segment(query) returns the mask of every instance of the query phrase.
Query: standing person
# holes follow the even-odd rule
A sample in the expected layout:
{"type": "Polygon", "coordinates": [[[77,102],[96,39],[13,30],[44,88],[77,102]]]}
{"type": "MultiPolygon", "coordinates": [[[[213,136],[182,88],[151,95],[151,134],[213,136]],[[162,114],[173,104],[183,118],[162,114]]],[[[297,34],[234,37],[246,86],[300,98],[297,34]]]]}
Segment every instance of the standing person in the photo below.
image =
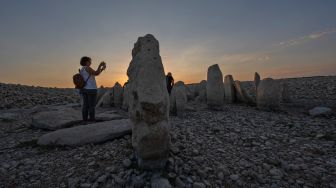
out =
{"type": "Polygon", "coordinates": [[[97,86],[95,78],[95,76],[98,76],[106,67],[106,66],[105,62],[101,62],[98,67],[97,70],[93,70],[90,66],[91,66],[91,58],[86,56],[85,56],[81,58],[80,63],[82,67],[80,71],[80,73],[85,81],[86,81],[84,88],[80,90],[83,99],[82,114],[83,121],[95,121],[95,109],[97,93],[97,86]]]}
{"type": "Polygon", "coordinates": [[[166,81],[167,89],[170,96],[171,92],[171,91],[174,84],[174,78],[173,78],[171,73],[169,71],[168,74],[166,76],[166,81]]]}

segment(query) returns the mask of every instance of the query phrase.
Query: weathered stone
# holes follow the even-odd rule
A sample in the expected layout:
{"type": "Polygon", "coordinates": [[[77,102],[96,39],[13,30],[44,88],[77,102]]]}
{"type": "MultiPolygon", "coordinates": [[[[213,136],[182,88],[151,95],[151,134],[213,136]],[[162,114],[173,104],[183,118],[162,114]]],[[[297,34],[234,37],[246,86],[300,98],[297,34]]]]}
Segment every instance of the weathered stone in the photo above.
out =
{"type": "Polygon", "coordinates": [[[107,89],[102,86],[101,87],[97,89],[97,95],[96,102],[97,104],[104,95],[107,90],[107,89]]]}
{"type": "Polygon", "coordinates": [[[183,82],[181,81],[179,81],[174,84],[170,97],[170,111],[171,111],[173,115],[177,115],[179,117],[183,117],[184,115],[185,110],[187,102],[186,89],[186,88],[183,82]]]}
{"type": "Polygon", "coordinates": [[[259,86],[261,77],[260,76],[257,72],[255,72],[254,79],[254,87],[256,92],[258,87],[259,86]]]}
{"type": "Polygon", "coordinates": [[[160,177],[158,178],[153,178],[151,181],[151,187],[154,188],[171,188],[171,186],[168,180],[164,178],[160,177]]]}
{"type": "Polygon", "coordinates": [[[124,86],[123,91],[123,98],[122,109],[126,110],[127,111],[129,107],[129,94],[130,96],[129,92],[129,88],[128,84],[124,86]]]}
{"type": "Polygon", "coordinates": [[[247,89],[242,86],[241,82],[237,80],[237,81],[234,82],[236,97],[238,102],[242,102],[248,104],[255,104],[255,101],[253,97],[248,93],[247,89]]]}
{"type": "Polygon", "coordinates": [[[127,71],[127,74],[129,78],[129,89],[130,94],[129,103],[129,112],[133,125],[132,144],[136,154],[139,167],[147,169],[164,168],[169,152],[170,139],[169,132],[169,124],[168,120],[169,114],[169,97],[166,85],[165,73],[159,52],[159,44],[153,35],[149,34],[143,37],[139,37],[132,51],[132,60],[127,71]]]}
{"type": "Polygon", "coordinates": [[[207,81],[206,80],[202,80],[198,85],[196,91],[197,89],[198,96],[196,100],[199,102],[204,103],[202,102],[206,102],[207,97],[206,90],[207,81]]]}
{"type": "Polygon", "coordinates": [[[43,146],[47,145],[66,146],[75,146],[94,143],[99,143],[117,138],[131,133],[132,125],[131,121],[128,119],[124,119],[120,120],[115,120],[96,123],[85,125],[69,128],[58,130],[44,135],[39,138],[37,143],[43,146]]]}
{"type": "Polygon", "coordinates": [[[223,76],[218,64],[214,64],[216,65],[213,65],[208,68],[207,79],[206,89],[207,99],[207,104],[209,109],[220,110],[221,110],[223,105],[224,99],[224,91],[223,76]]]}
{"type": "Polygon", "coordinates": [[[100,99],[97,103],[96,105],[96,109],[98,107],[110,107],[111,105],[111,99],[112,89],[108,89],[100,99]]]}
{"type": "Polygon", "coordinates": [[[279,82],[276,81],[271,78],[264,78],[260,83],[258,87],[257,94],[257,104],[258,108],[262,109],[266,109],[270,110],[279,109],[280,107],[280,101],[281,95],[280,86],[279,82]]]}
{"type": "Polygon", "coordinates": [[[121,85],[117,82],[116,82],[113,88],[113,105],[116,107],[120,107],[122,106],[123,94],[123,89],[121,85]]]}
{"type": "Polygon", "coordinates": [[[37,112],[39,113],[34,114],[32,120],[32,126],[36,128],[52,130],[55,130],[67,127],[81,120],[82,119],[81,112],[72,108],[65,108],[63,109],[56,110],[37,112]]]}
{"type": "Polygon", "coordinates": [[[194,100],[195,98],[195,85],[193,84],[189,84],[185,85],[187,100],[190,101],[194,100]]]}
{"type": "Polygon", "coordinates": [[[230,103],[231,103],[235,102],[236,98],[234,83],[234,79],[233,79],[232,75],[226,75],[224,79],[224,85],[225,101],[226,101],[230,103]]]}
{"type": "Polygon", "coordinates": [[[331,109],[327,107],[316,107],[310,110],[309,111],[309,115],[314,117],[319,116],[324,116],[328,115],[332,113],[332,109],[331,109]]]}

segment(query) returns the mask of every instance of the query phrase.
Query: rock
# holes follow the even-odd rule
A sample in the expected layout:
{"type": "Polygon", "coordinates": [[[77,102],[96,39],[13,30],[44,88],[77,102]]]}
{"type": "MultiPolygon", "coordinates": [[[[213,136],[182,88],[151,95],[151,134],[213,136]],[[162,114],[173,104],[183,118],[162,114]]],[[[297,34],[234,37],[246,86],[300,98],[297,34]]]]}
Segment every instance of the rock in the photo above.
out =
{"type": "Polygon", "coordinates": [[[153,178],[151,181],[151,187],[154,188],[171,188],[171,186],[168,180],[164,178],[160,177],[158,178],[153,178]]]}
{"type": "Polygon", "coordinates": [[[207,102],[205,101],[207,100],[206,89],[207,82],[206,80],[202,80],[198,85],[197,89],[198,93],[197,91],[198,94],[197,101],[201,103],[207,102]]]}
{"type": "Polygon", "coordinates": [[[177,188],[182,188],[186,187],[185,183],[182,181],[180,177],[177,177],[175,180],[175,184],[177,188]]]}
{"type": "Polygon", "coordinates": [[[126,84],[123,89],[124,89],[123,92],[123,98],[122,109],[126,110],[126,112],[129,108],[129,88],[128,84],[126,84]]]}
{"type": "Polygon", "coordinates": [[[36,128],[46,129],[51,130],[55,130],[68,127],[72,125],[74,123],[81,121],[82,117],[81,112],[72,108],[64,108],[62,109],[49,111],[45,111],[39,112],[33,115],[32,122],[32,126],[36,128]]]}
{"type": "Polygon", "coordinates": [[[120,115],[115,113],[115,111],[106,111],[102,113],[98,113],[96,116],[96,118],[97,120],[108,121],[112,120],[125,119],[124,117],[120,115]]]}
{"type": "Polygon", "coordinates": [[[261,77],[260,76],[257,72],[255,72],[254,79],[254,88],[256,92],[258,87],[259,86],[261,77]]]}
{"type": "Polygon", "coordinates": [[[125,168],[129,168],[132,164],[132,161],[128,159],[124,159],[126,160],[123,160],[123,165],[125,168]]]}
{"type": "Polygon", "coordinates": [[[186,95],[188,101],[190,101],[194,100],[195,96],[195,89],[194,85],[190,84],[186,84],[188,85],[185,85],[186,95]]]}
{"type": "Polygon", "coordinates": [[[319,116],[326,116],[331,114],[332,113],[332,109],[327,107],[314,107],[313,109],[309,110],[309,115],[314,117],[319,116]]]}
{"type": "Polygon", "coordinates": [[[80,188],[90,188],[91,186],[91,184],[89,183],[82,183],[81,185],[80,183],[80,188]]]}
{"type": "Polygon", "coordinates": [[[235,92],[234,81],[232,75],[226,75],[224,79],[224,86],[225,100],[230,103],[232,103],[236,101],[236,96],[235,92]]]}
{"type": "Polygon", "coordinates": [[[97,101],[96,108],[99,107],[107,107],[111,106],[111,100],[112,90],[111,89],[107,90],[98,102],[97,101]]]}
{"type": "Polygon", "coordinates": [[[222,110],[224,98],[224,91],[223,76],[218,64],[214,64],[216,65],[213,65],[208,68],[207,79],[206,91],[207,97],[207,104],[209,109],[218,110],[222,110]]]}
{"type": "Polygon", "coordinates": [[[122,107],[123,93],[123,89],[121,85],[117,82],[116,82],[113,88],[113,105],[116,107],[122,107]]]}
{"type": "Polygon", "coordinates": [[[5,121],[14,121],[18,119],[19,117],[20,116],[16,113],[6,112],[4,113],[0,113],[0,120],[5,121]]]}
{"type": "Polygon", "coordinates": [[[257,107],[260,109],[271,110],[275,110],[280,108],[280,99],[281,95],[280,86],[279,82],[276,81],[271,78],[264,78],[260,83],[258,87],[257,94],[257,107]]]}
{"type": "Polygon", "coordinates": [[[206,187],[203,183],[199,182],[195,182],[193,185],[193,188],[206,188],[206,187]]]}
{"type": "Polygon", "coordinates": [[[237,181],[239,179],[239,175],[237,174],[232,174],[231,176],[230,174],[230,179],[234,181],[237,181]]]}
{"type": "Polygon", "coordinates": [[[242,102],[247,104],[251,104],[251,105],[255,104],[255,100],[252,97],[248,92],[246,88],[243,87],[240,81],[236,81],[234,82],[235,86],[235,90],[237,101],[242,102]]]}
{"type": "Polygon", "coordinates": [[[153,35],[149,34],[143,37],[139,37],[132,51],[132,60],[128,68],[127,73],[129,80],[130,93],[129,110],[130,117],[133,123],[132,145],[135,151],[137,158],[138,166],[141,168],[148,169],[163,168],[168,158],[170,141],[168,116],[169,118],[169,96],[166,85],[166,80],[163,66],[159,52],[159,44],[153,35]]]}
{"type": "Polygon", "coordinates": [[[172,89],[170,97],[170,111],[171,111],[173,115],[177,115],[179,117],[183,117],[184,115],[187,102],[186,89],[186,88],[183,82],[181,81],[179,81],[175,83],[172,89]]]}
{"type": "Polygon", "coordinates": [[[97,96],[96,100],[97,98],[96,102],[97,104],[100,100],[104,95],[107,90],[107,89],[102,86],[101,87],[97,89],[97,96]]]}
{"type": "Polygon", "coordinates": [[[106,121],[104,122],[96,123],[69,128],[58,130],[44,135],[39,138],[37,144],[43,146],[47,145],[70,146],[75,146],[87,144],[92,143],[100,143],[105,141],[114,139],[131,133],[132,124],[129,119],[123,119],[121,120],[106,121]]]}

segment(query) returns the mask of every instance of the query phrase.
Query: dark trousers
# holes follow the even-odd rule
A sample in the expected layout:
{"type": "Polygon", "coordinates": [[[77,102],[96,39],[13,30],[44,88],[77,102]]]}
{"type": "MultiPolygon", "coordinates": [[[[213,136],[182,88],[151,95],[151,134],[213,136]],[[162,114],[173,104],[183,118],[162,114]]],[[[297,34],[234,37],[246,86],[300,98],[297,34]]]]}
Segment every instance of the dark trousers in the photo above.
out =
{"type": "Polygon", "coordinates": [[[84,121],[88,120],[88,115],[90,120],[95,120],[95,109],[97,93],[97,89],[82,89],[81,92],[81,94],[83,98],[82,115],[82,117],[84,121]]]}

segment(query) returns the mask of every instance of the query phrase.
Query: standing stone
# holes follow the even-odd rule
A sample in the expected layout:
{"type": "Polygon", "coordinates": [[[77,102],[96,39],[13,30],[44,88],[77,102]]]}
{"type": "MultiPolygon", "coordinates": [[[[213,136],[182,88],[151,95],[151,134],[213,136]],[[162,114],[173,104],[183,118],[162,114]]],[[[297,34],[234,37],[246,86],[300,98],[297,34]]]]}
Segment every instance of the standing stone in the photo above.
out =
{"type": "Polygon", "coordinates": [[[129,88],[128,84],[124,86],[123,91],[123,98],[122,109],[126,110],[126,112],[129,108],[129,88]]]}
{"type": "Polygon", "coordinates": [[[113,88],[113,96],[114,106],[116,107],[120,107],[122,106],[123,94],[123,89],[121,85],[117,82],[116,82],[113,88]]]}
{"type": "Polygon", "coordinates": [[[185,109],[187,102],[186,87],[184,83],[185,82],[179,81],[175,83],[172,89],[172,91],[170,97],[170,110],[172,113],[173,114],[178,116],[179,117],[183,117],[184,115],[185,109]]]}
{"type": "Polygon", "coordinates": [[[102,86],[101,87],[97,89],[97,96],[96,101],[98,104],[99,101],[103,96],[107,90],[107,89],[102,86]]]}
{"type": "Polygon", "coordinates": [[[96,105],[96,109],[98,107],[110,107],[111,105],[111,97],[112,89],[108,89],[110,90],[107,90],[97,103],[96,105]]]}
{"type": "Polygon", "coordinates": [[[207,104],[209,109],[220,110],[222,109],[224,98],[224,91],[223,76],[218,64],[214,64],[216,65],[213,65],[208,68],[207,79],[206,90],[207,100],[207,104]]]}
{"type": "Polygon", "coordinates": [[[255,71],[254,80],[254,86],[256,92],[257,90],[257,88],[260,82],[260,75],[256,72],[255,71]]]}
{"type": "Polygon", "coordinates": [[[251,105],[255,104],[255,99],[248,93],[247,89],[242,86],[241,82],[237,80],[237,81],[234,82],[236,97],[238,102],[242,102],[248,104],[253,104],[251,105]]]}
{"type": "Polygon", "coordinates": [[[224,84],[225,100],[230,103],[231,103],[235,102],[236,98],[234,83],[234,79],[233,79],[232,75],[226,75],[224,80],[224,84]]]}
{"type": "Polygon", "coordinates": [[[279,82],[276,81],[271,78],[264,78],[260,83],[257,90],[257,104],[258,108],[268,110],[280,109],[281,90],[279,82]]]}
{"type": "Polygon", "coordinates": [[[206,89],[207,81],[206,80],[202,80],[198,85],[197,88],[198,98],[197,96],[197,101],[202,103],[205,102],[206,102],[207,97],[206,93],[206,89]]]}
{"type": "Polygon", "coordinates": [[[130,117],[133,123],[132,136],[132,144],[137,158],[138,166],[144,169],[156,169],[164,167],[168,158],[170,142],[169,128],[169,124],[168,120],[169,116],[169,95],[167,90],[164,69],[159,52],[159,43],[152,34],[148,34],[143,37],[139,37],[132,51],[132,59],[128,68],[127,73],[129,80],[129,111],[130,117]]]}

